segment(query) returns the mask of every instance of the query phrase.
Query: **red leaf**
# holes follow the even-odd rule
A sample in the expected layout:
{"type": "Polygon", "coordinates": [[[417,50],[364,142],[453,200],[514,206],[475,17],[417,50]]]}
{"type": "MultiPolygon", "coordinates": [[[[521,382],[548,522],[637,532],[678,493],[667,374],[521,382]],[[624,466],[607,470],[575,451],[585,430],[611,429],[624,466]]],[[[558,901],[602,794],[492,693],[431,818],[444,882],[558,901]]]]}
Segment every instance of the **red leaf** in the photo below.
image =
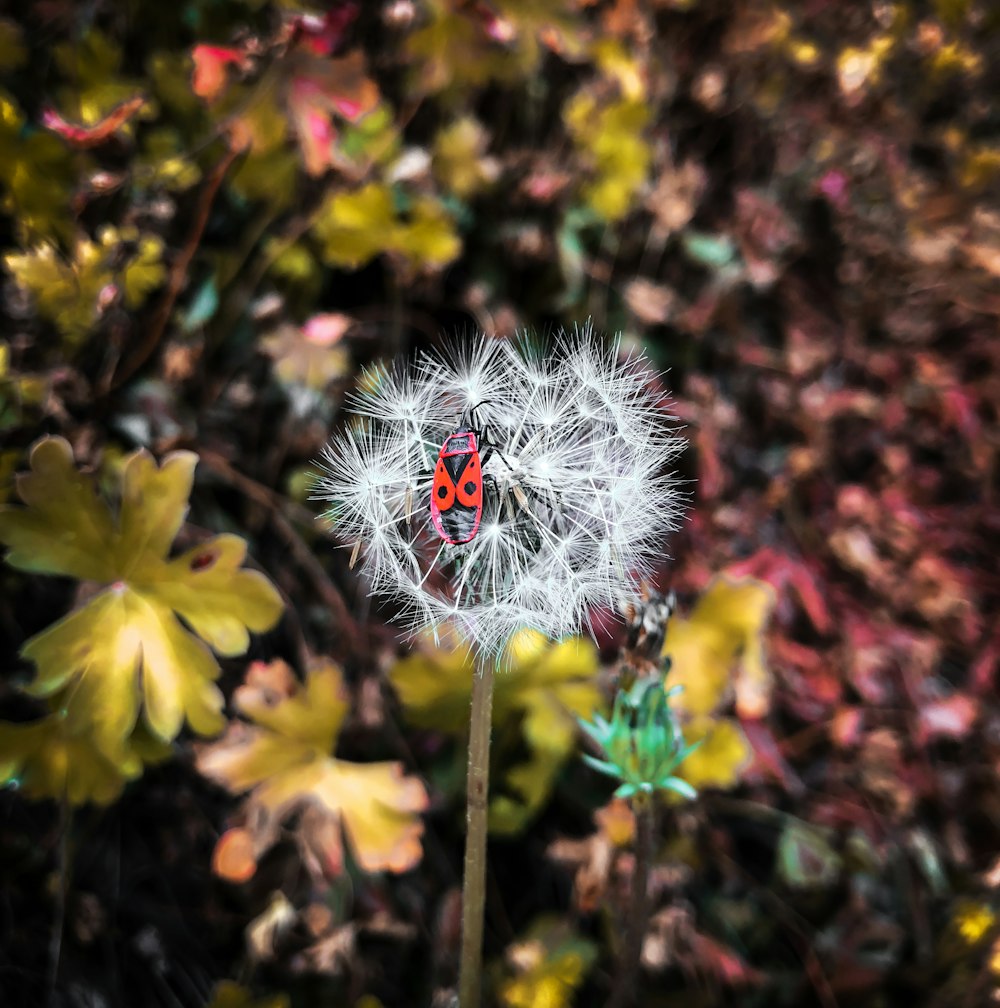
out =
{"type": "Polygon", "coordinates": [[[795,592],[804,610],[819,633],[826,634],[833,628],[830,612],[820,588],[823,582],[820,574],[814,567],[766,546],[750,557],[727,568],[726,573],[735,578],[751,576],[769,583],[779,596],[785,594],[785,587],[791,587],[795,592]]]}
{"type": "Polygon", "coordinates": [[[754,761],[750,768],[742,772],[745,780],[752,773],[772,775],[790,794],[801,794],[805,785],[782,755],[778,744],[771,730],[762,721],[752,720],[741,720],[740,724],[753,750],[754,761]]]}
{"type": "Polygon", "coordinates": [[[195,94],[208,101],[214,100],[225,86],[226,80],[226,67],[231,64],[246,68],[248,56],[239,49],[201,44],[195,46],[192,51],[192,59],[194,63],[194,70],[192,80],[192,88],[195,94]]]}
{"type": "Polygon", "coordinates": [[[356,18],[359,11],[359,5],[349,0],[333,7],[324,17],[308,14],[295,17],[292,22],[293,40],[318,56],[327,56],[332,54],[340,45],[349,27],[356,18]]]}
{"type": "Polygon", "coordinates": [[[699,932],[694,932],[690,938],[692,949],[698,965],[702,970],[710,972],[722,983],[731,986],[760,983],[765,978],[761,972],[747,964],[736,952],[712,938],[699,932]]]}
{"type": "Polygon", "coordinates": [[[979,694],[993,690],[1000,661],[1000,631],[997,631],[974,660],[970,674],[969,681],[972,689],[979,694]]]}
{"type": "Polygon", "coordinates": [[[56,133],[72,145],[79,148],[87,148],[96,146],[106,141],[112,136],[147,103],[144,95],[138,94],[118,104],[102,121],[90,126],[70,123],[51,107],[43,111],[42,122],[44,127],[56,133]]]}

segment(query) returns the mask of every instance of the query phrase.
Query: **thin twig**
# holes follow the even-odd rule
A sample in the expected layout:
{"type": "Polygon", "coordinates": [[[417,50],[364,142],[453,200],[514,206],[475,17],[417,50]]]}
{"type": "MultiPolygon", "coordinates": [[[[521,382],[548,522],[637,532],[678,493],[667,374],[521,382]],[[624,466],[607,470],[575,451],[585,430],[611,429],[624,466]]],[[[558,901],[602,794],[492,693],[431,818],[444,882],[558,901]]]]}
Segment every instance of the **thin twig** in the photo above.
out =
{"type": "Polygon", "coordinates": [[[199,453],[201,462],[218,476],[264,507],[268,511],[273,527],[286,544],[293,559],[309,578],[317,594],[331,611],[345,655],[356,656],[363,650],[364,636],[341,594],[307,544],[286,516],[286,511],[291,511],[298,521],[315,523],[315,516],[309,511],[235,469],[226,459],[214,452],[203,450],[199,453]]]}
{"type": "Polygon", "coordinates": [[[68,873],[69,837],[71,814],[68,796],[64,794],[61,799],[58,824],[59,834],[57,852],[57,885],[55,900],[54,916],[49,946],[49,964],[47,1005],[51,1008],[56,1008],[59,1002],[58,991],[58,980],[60,968],[62,940],[65,927],[66,898],[68,886],[68,873]]]}
{"type": "Polygon", "coordinates": [[[141,368],[155,351],[165,332],[177,298],[187,282],[190,264],[199,246],[208,218],[211,207],[223,179],[236,158],[242,152],[237,148],[230,147],[213,169],[202,190],[194,214],[192,226],[183,247],[175,259],[169,271],[166,288],[161,298],[145,338],[138,348],[111,378],[108,391],[119,388],[141,368]]]}
{"type": "Polygon", "coordinates": [[[459,1008],[478,1008],[481,996],[481,973],[486,887],[486,861],[490,744],[494,674],[494,666],[485,660],[474,676],[473,683],[467,783],[467,828],[462,897],[462,937],[459,982],[459,1008]]]}

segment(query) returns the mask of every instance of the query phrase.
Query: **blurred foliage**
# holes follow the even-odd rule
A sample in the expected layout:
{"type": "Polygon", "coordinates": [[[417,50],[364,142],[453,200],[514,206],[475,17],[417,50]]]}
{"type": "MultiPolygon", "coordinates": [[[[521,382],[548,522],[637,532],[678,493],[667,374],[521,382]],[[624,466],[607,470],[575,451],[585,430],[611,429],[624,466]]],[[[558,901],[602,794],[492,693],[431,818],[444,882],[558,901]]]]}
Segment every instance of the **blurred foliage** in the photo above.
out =
{"type": "MultiPolygon", "coordinates": [[[[285,663],[252,670],[247,683],[236,691],[233,704],[251,725],[232,724],[223,738],[201,750],[197,761],[200,771],[237,793],[251,791],[251,801],[272,817],[283,819],[309,806],[343,826],[358,864],[366,871],[405,871],[420,861],[422,824],[417,814],[427,807],[427,792],[417,779],[404,776],[398,763],[359,764],[332,758],[336,740],[349,704],[341,690],[341,672],[330,661],[317,661],[310,667],[306,682],[299,687],[285,663]]],[[[329,830],[330,843],[322,855],[329,864],[340,865],[343,860],[336,831],[329,830]]]]}
{"type": "MultiPolygon", "coordinates": [[[[490,758],[497,768],[490,805],[490,830],[496,834],[515,834],[521,831],[549,798],[557,774],[576,747],[576,717],[591,714],[601,699],[595,678],[598,667],[596,648],[583,638],[551,643],[538,631],[524,630],[509,643],[495,681],[493,708],[494,739],[490,758]],[[527,759],[517,755],[527,749],[527,759]]],[[[474,665],[468,650],[461,645],[448,648],[419,648],[393,666],[388,676],[403,706],[404,718],[416,727],[446,732],[460,739],[467,737],[474,665]]],[[[453,755],[458,767],[447,771],[457,789],[463,786],[464,748],[459,746],[453,755]]]]}
{"type": "Polygon", "coordinates": [[[507,1008],[568,1008],[574,1001],[574,993],[595,961],[597,950],[593,943],[573,933],[564,921],[557,918],[544,918],[535,922],[524,937],[513,942],[506,951],[506,963],[512,975],[499,984],[499,1001],[507,1008]]]}
{"type": "Polygon", "coordinates": [[[674,617],[668,625],[662,654],[671,660],[667,680],[672,690],[682,686],[674,705],[684,716],[683,733],[691,748],[678,768],[678,775],[696,789],[707,786],[733,787],[750,756],[750,749],[738,720],[719,715],[735,682],[741,712],[746,716],[749,697],[754,703],[767,702],[769,676],[764,663],[762,638],[773,599],[768,585],[750,578],[737,582],[722,578],[715,580],[699,598],[688,619],[674,617]]]}
{"type": "Polygon", "coordinates": [[[262,998],[255,998],[246,988],[235,982],[226,980],[218,983],[213,992],[211,999],[205,1004],[205,1008],[289,1008],[289,996],[281,994],[262,998]]]}
{"type": "Polygon", "coordinates": [[[120,514],[116,518],[95,493],[93,482],[76,469],[70,444],[59,437],[41,440],[31,452],[31,471],[17,479],[18,494],[27,506],[0,508],[0,541],[10,548],[6,562],[23,570],[73,577],[105,586],[80,607],[25,643],[21,653],[36,665],[36,675],[24,692],[46,699],[54,714],[62,749],[47,753],[40,742],[49,726],[45,720],[33,726],[3,725],[2,746],[9,778],[24,774],[29,791],[60,798],[64,781],[73,800],[109,800],[117,795],[113,774],[130,779],[141,771],[143,747],[132,736],[148,732],[154,741],[169,743],[186,720],[201,735],[220,730],[222,697],[214,684],[220,670],[211,650],[230,656],[244,653],[249,643],[249,630],[266,631],[276,623],[283,604],[274,588],[260,573],[241,569],[246,544],[235,536],[217,536],[168,561],[167,553],[183,522],[197,457],[190,453],[174,453],[159,469],[147,452],[137,452],[123,465],[120,514]]]}
{"type": "Polygon", "coordinates": [[[161,262],[162,242],[157,236],[144,236],[133,253],[122,253],[126,242],[137,243],[139,235],[133,228],[121,233],[107,225],[99,231],[97,243],[79,236],[69,262],[62,261],[52,245],[39,245],[22,254],[9,253],[5,258],[5,265],[20,285],[31,292],[40,315],[52,323],[68,341],[79,342],[89,333],[108,304],[120,296],[126,308],[138,308],[162,282],[166,272],[161,262]]]}
{"type": "MultiPolygon", "coordinates": [[[[0,774],[12,787],[0,797],[0,1001],[21,1008],[48,1001],[203,1008],[310,1003],[403,1006],[445,999],[458,944],[452,888],[460,874],[461,799],[471,668],[455,642],[424,643],[406,657],[305,502],[309,471],[363,369],[436,343],[444,331],[543,329],[590,317],[665,368],[691,447],[679,475],[691,483],[691,515],[655,578],[682,601],[654,655],[673,662],[664,684],[691,752],[676,771],[700,796],[668,808],[652,871],[653,913],[643,946],[643,993],[691,1005],[990,1004],[1000,990],[1000,906],[996,582],[1000,278],[1000,13],[990,0],[886,0],[802,5],[780,0],[381,0],[377,2],[25,0],[0,17],[0,537],[10,552],[0,574],[0,774]],[[222,736],[195,751],[189,732],[222,736]]],[[[488,946],[497,1004],[602,1004],[611,990],[635,832],[630,811],[609,798],[614,783],[582,766],[576,719],[608,714],[623,630],[596,613],[599,646],[520,635],[497,682],[488,946]]]]}

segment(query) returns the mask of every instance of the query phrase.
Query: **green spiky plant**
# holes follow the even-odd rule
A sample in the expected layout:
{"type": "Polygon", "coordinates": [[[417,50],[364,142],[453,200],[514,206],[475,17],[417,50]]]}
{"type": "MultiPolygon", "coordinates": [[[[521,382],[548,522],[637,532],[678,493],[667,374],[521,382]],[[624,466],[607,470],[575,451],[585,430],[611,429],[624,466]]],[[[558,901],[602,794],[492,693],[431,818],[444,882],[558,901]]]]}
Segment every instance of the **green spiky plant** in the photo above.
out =
{"type": "Polygon", "coordinates": [[[665,691],[658,679],[638,679],[630,689],[621,691],[616,695],[610,721],[596,714],[591,722],[580,720],[581,729],[604,751],[605,760],[584,754],[583,758],[593,769],[622,781],[615,793],[616,797],[650,796],[659,791],[670,791],[686,799],[696,799],[697,793],[691,785],[674,775],[674,771],[702,742],[686,745],[680,727],[668,702],[670,697],[682,691],[683,687],[677,686],[665,691]]]}
{"type": "MultiPolygon", "coordinates": [[[[630,687],[616,693],[610,720],[594,714],[592,721],[580,720],[581,729],[600,747],[602,758],[584,754],[582,758],[596,771],[621,781],[614,796],[630,800],[636,821],[635,858],[629,903],[628,923],[619,961],[619,973],[608,1008],[619,1008],[634,1003],[642,943],[650,913],[648,886],[654,851],[657,822],[657,795],[667,791],[688,800],[697,798],[697,792],[689,783],[674,775],[678,767],[702,742],[686,745],[680,725],[667,700],[683,690],[681,685],[664,691],[660,675],[639,679],[630,687]]],[[[664,674],[669,666],[669,660],[665,663],[664,674]]]]}

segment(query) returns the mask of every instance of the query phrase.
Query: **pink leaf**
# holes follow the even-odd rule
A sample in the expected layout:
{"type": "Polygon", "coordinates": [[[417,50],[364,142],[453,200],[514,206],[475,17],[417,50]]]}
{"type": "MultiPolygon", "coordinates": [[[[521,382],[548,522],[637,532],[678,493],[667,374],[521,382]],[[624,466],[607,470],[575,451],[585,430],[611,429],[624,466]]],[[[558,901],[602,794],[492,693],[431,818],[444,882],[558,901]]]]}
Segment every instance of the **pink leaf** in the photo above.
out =
{"type": "Polygon", "coordinates": [[[319,347],[329,347],[340,341],[352,324],[352,317],[339,313],[326,313],[313,316],[302,327],[303,335],[308,342],[319,347]]]}

